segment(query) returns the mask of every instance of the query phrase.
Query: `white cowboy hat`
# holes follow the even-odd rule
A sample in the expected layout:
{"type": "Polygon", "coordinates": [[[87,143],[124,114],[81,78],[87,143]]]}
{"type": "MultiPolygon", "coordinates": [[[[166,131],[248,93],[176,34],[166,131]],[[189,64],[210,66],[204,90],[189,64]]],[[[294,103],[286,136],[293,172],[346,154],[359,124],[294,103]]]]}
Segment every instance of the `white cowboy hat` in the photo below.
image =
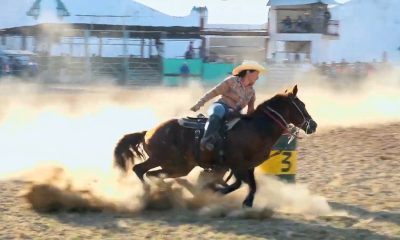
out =
{"type": "Polygon", "coordinates": [[[241,64],[233,69],[232,74],[235,75],[239,74],[241,71],[246,70],[255,70],[261,73],[261,72],[265,72],[266,70],[263,66],[256,62],[257,61],[244,60],[241,64]]]}

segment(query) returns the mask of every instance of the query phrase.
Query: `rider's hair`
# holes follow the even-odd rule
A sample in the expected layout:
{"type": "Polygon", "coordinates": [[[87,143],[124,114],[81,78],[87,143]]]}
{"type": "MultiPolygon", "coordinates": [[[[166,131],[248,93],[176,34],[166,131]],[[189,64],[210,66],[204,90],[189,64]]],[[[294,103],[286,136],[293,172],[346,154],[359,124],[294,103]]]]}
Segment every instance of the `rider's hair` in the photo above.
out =
{"type": "Polygon", "coordinates": [[[240,71],[237,75],[234,76],[237,76],[241,78],[243,78],[247,73],[251,73],[257,70],[244,70],[240,71]]]}

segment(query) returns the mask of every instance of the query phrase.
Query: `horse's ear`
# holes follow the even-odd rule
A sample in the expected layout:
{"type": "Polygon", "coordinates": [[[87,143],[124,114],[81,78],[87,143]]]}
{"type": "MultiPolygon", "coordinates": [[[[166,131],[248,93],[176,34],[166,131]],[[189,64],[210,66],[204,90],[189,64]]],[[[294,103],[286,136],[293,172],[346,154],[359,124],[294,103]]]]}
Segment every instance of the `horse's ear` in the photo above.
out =
{"type": "Polygon", "coordinates": [[[293,96],[296,96],[298,91],[298,89],[297,84],[293,87],[292,94],[293,92],[293,96]]]}
{"type": "Polygon", "coordinates": [[[288,93],[288,89],[286,89],[284,93],[288,93]]]}

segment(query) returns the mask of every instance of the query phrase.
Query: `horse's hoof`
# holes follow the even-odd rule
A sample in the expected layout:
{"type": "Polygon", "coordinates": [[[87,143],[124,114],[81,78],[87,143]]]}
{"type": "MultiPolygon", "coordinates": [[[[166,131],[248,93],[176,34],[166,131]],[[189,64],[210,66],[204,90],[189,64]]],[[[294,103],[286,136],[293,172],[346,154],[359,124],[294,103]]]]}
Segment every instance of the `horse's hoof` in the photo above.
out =
{"type": "Polygon", "coordinates": [[[242,204],[242,208],[244,209],[248,209],[252,208],[252,205],[244,204],[242,204]]]}
{"type": "Polygon", "coordinates": [[[210,151],[210,152],[214,150],[214,144],[207,142],[201,142],[200,145],[200,150],[203,151],[210,151]]]}
{"type": "Polygon", "coordinates": [[[242,204],[242,208],[244,209],[248,208],[252,208],[253,207],[253,203],[252,202],[244,201],[242,204]]]}
{"type": "Polygon", "coordinates": [[[229,193],[229,189],[225,188],[223,188],[215,187],[215,192],[225,195],[225,194],[229,193]]]}
{"type": "Polygon", "coordinates": [[[206,149],[211,152],[212,151],[214,150],[214,145],[210,143],[207,143],[205,146],[206,149]]]}

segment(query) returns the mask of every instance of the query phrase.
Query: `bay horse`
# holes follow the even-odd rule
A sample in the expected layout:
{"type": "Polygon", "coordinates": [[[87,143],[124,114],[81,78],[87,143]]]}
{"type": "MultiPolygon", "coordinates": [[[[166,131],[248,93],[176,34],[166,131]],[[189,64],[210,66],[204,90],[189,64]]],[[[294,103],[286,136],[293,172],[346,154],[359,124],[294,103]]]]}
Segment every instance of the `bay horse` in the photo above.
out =
{"type": "MultiPolygon", "coordinates": [[[[239,188],[242,182],[248,183],[249,191],[243,203],[243,207],[252,207],[256,188],[256,184],[254,176],[254,169],[268,158],[272,147],[283,133],[288,133],[288,125],[292,124],[301,129],[307,134],[316,132],[317,124],[308,113],[303,102],[297,96],[298,89],[296,84],[290,91],[278,94],[258,105],[253,113],[246,115],[241,115],[239,120],[226,134],[224,145],[224,161],[219,163],[222,177],[230,168],[236,179],[234,183],[217,189],[221,194],[227,194],[239,188]]],[[[199,148],[194,129],[186,128],[180,125],[178,119],[171,119],[161,124],[152,130],[128,134],[121,138],[114,149],[114,164],[122,170],[127,171],[129,161],[133,162],[133,170],[141,181],[145,184],[144,176],[158,176],[162,174],[168,178],[176,178],[188,175],[196,165],[206,169],[213,167],[218,160],[219,156],[217,151],[202,151],[198,155],[199,148]],[[148,157],[143,163],[135,164],[135,157],[145,159],[145,152],[148,157]],[[158,170],[150,170],[157,167],[162,167],[158,170]]]]}

